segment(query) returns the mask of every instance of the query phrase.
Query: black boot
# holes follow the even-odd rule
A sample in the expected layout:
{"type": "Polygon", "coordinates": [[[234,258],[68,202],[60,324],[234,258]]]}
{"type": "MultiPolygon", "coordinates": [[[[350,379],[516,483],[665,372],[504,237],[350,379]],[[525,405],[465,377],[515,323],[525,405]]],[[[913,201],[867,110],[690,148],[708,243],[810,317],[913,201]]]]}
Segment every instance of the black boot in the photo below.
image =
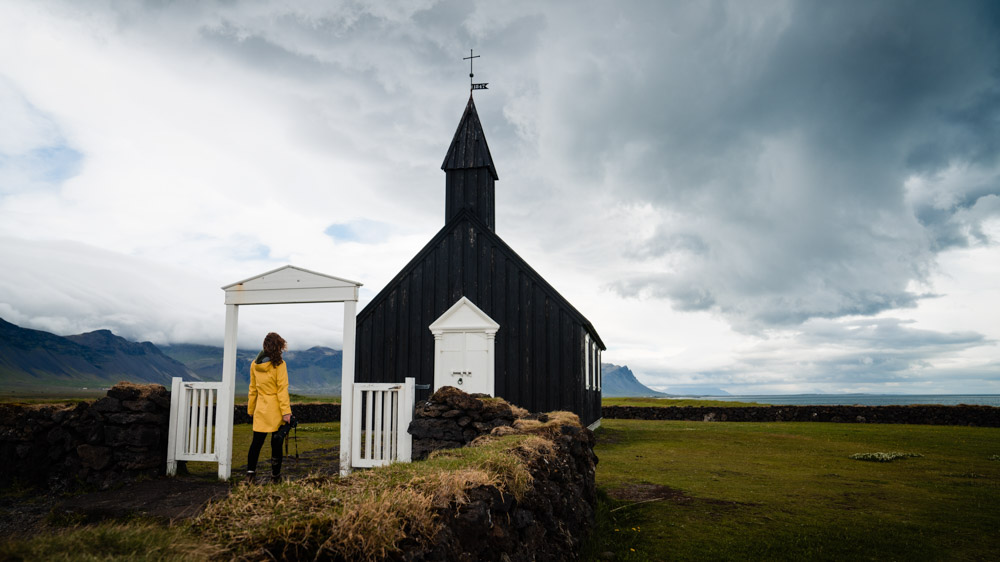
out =
{"type": "Polygon", "coordinates": [[[276,461],[272,460],[272,483],[279,483],[282,481],[281,470],[281,460],[276,461]]]}
{"type": "Polygon", "coordinates": [[[244,482],[249,485],[255,484],[255,471],[247,471],[244,482]]]}

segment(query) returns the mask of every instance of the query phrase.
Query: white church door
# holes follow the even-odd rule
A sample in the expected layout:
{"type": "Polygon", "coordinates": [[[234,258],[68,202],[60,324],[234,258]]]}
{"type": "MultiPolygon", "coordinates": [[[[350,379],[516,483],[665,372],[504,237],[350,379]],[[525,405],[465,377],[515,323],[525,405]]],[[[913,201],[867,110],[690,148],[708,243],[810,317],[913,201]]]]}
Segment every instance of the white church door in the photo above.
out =
{"type": "Polygon", "coordinates": [[[493,380],[489,376],[491,355],[489,351],[488,340],[485,333],[469,332],[445,332],[442,339],[440,359],[442,363],[443,384],[439,384],[436,376],[435,387],[446,385],[454,386],[468,393],[483,393],[494,395],[493,380]]]}
{"type": "Polygon", "coordinates": [[[495,335],[500,326],[466,298],[462,297],[429,327],[435,337],[435,367],[434,390],[444,386],[452,386],[469,393],[481,393],[495,396],[495,335]]]}

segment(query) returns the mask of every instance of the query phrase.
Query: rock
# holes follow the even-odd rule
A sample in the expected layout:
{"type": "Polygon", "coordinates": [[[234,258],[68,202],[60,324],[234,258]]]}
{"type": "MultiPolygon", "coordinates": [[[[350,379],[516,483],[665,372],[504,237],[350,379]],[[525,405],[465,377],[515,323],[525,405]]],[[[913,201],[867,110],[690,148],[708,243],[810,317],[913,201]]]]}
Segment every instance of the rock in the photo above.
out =
{"type": "Polygon", "coordinates": [[[121,412],[109,414],[107,418],[109,422],[118,425],[130,425],[138,423],[155,424],[155,425],[166,424],[168,420],[168,415],[164,413],[136,412],[121,412]]]}
{"type": "Polygon", "coordinates": [[[127,470],[153,469],[157,468],[165,462],[165,458],[156,453],[145,450],[125,448],[114,449],[113,455],[116,465],[127,470]]]}
{"type": "Polygon", "coordinates": [[[149,400],[122,400],[121,405],[127,410],[138,412],[158,412],[162,409],[156,404],[149,400]]]}
{"type": "Polygon", "coordinates": [[[477,399],[454,387],[448,386],[444,386],[439,389],[430,397],[429,401],[433,402],[446,404],[457,410],[479,411],[483,409],[483,404],[481,400],[477,399]]]}
{"type": "Polygon", "coordinates": [[[48,432],[46,439],[49,444],[53,446],[61,446],[67,440],[71,438],[70,434],[60,426],[57,426],[48,432]]]}
{"type": "Polygon", "coordinates": [[[79,446],[76,450],[82,464],[87,467],[96,470],[102,470],[112,461],[112,453],[110,448],[84,444],[79,446]]]}
{"type": "Polygon", "coordinates": [[[513,515],[513,522],[515,527],[519,529],[525,528],[534,522],[534,516],[530,511],[519,508],[514,510],[513,515]]]}
{"type": "Polygon", "coordinates": [[[161,433],[160,428],[156,426],[144,425],[136,425],[127,427],[105,426],[105,441],[107,445],[112,447],[129,446],[137,447],[146,446],[156,447],[158,443],[161,433]]]}
{"type": "Polygon", "coordinates": [[[105,413],[121,411],[121,402],[119,399],[109,396],[108,396],[95,402],[91,408],[96,412],[105,413]]]}

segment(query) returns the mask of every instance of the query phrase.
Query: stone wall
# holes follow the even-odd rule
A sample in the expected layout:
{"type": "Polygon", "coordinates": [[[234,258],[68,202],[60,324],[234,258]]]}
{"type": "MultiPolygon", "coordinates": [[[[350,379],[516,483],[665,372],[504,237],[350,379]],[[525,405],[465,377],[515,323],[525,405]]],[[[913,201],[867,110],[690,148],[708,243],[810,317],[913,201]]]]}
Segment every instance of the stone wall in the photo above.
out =
{"type": "Polygon", "coordinates": [[[109,389],[104,399],[72,405],[36,405],[0,404],[0,486],[5,487],[16,483],[46,487],[54,491],[70,490],[89,485],[104,489],[116,484],[163,473],[165,468],[169,406],[169,393],[162,385],[139,385],[123,382],[109,389]]]}
{"type": "Polygon", "coordinates": [[[576,560],[581,546],[592,527],[596,502],[594,434],[580,424],[578,417],[573,413],[530,414],[501,400],[468,395],[452,387],[442,387],[427,401],[418,405],[415,418],[410,427],[414,438],[414,452],[426,456],[429,451],[454,446],[476,446],[480,440],[521,433],[540,435],[551,442],[551,450],[530,462],[531,486],[520,502],[488,485],[468,491],[469,501],[459,506],[445,506],[436,510],[444,526],[432,545],[410,545],[397,558],[404,560],[502,560],[506,561],[561,560],[576,560]]]}
{"type": "MultiPolygon", "coordinates": [[[[300,423],[315,423],[340,422],[340,404],[330,403],[312,403],[298,404],[293,402],[291,406],[293,414],[300,423]]],[[[234,424],[247,424],[252,422],[252,417],[247,414],[247,404],[243,404],[234,406],[234,424]]]]}
{"type": "Polygon", "coordinates": [[[1000,427],[1000,408],[988,406],[968,405],[949,406],[929,405],[889,406],[784,406],[734,407],[659,407],[603,406],[602,413],[604,418],[619,419],[710,421],[751,422],[795,421],[809,421],[843,423],[881,423],[904,424],[955,425],[990,427],[1000,427]]]}
{"type": "Polygon", "coordinates": [[[482,435],[490,433],[494,428],[502,426],[512,426],[515,420],[532,417],[526,410],[509,404],[504,400],[491,398],[487,395],[479,394],[470,395],[454,387],[446,386],[439,389],[426,401],[418,403],[415,407],[414,418],[409,427],[409,432],[413,437],[412,459],[417,460],[424,459],[433,450],[462,447],[482,435]]]}

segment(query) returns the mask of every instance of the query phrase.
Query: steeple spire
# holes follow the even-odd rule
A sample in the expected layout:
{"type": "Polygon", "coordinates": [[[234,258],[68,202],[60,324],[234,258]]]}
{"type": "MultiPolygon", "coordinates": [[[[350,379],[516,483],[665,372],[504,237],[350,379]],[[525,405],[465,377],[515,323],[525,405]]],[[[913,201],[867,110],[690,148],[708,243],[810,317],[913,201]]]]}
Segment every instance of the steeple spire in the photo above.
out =
{"type": "Polygon", "coordinates": [[[469,208],[493,231],[495,226],[495,181],[499,179],[494,165],[480,120],[470,92],[470,97],[441,168],[446,172],[446,222],[451,220],[460,209],[469,208]]]}

